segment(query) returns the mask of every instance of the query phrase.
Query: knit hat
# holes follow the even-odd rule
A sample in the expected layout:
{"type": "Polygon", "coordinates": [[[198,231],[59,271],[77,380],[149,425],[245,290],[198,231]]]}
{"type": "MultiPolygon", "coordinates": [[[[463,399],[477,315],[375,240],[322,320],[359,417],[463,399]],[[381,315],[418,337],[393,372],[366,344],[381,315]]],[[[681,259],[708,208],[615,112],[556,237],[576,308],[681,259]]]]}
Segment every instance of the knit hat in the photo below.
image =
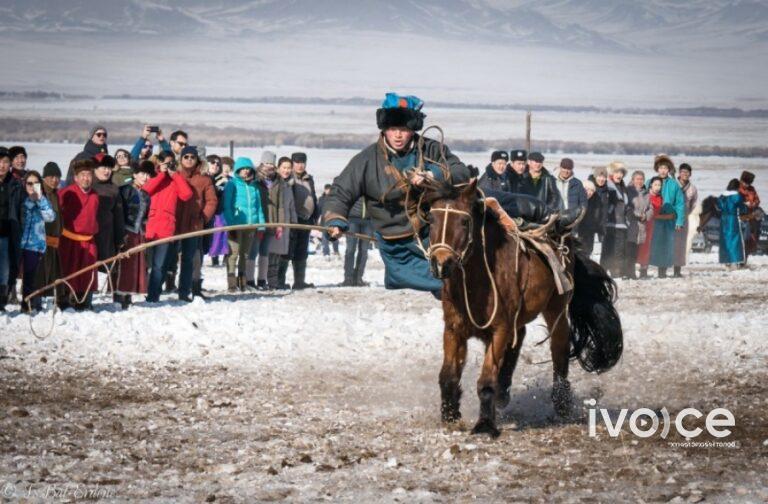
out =
{"type": "Polygon", "coordinates": [[[609,175],[613,175],[614,173],[618,171],[622,171],[625,176],[627,172],[627,170],[625,164],[621,162],[617,161],[612,161],[614,162],[609,163],[607,167],[607,171],[609,175]]]}
{"type": "Polygon", "coordinates": [[[14,159],[17,155],[22,154],[26,157],[28,157],[27,152],[24,147],[20,146],[12,146],[8,151],[11,158],[12,159],[14,159]]]}
{"type": "Polygon", "coordinates": [[[307,157],[306,153],[302,152],[296,152],[291,155],[291,161],[297,163],[306,163],[307,161],[307,157]]]}
{"type": "Polygon", "coordinates": [[[665,165],[669,167],[670,173],[674,173],[675,167],[673,162],[670,157],[665,154],[660,154],[655,157],[654,162],[654,171],[658,171],[659,165],[665,165]]]}
{"type": "Polygon", "coordinates": [[[572,159],[568,158],[563,158],[560,163],[560,167],[564,169],[573,170],[574,168],[574,163],[572,159]]]}
{"type": "Polygon", "coordinates": [[[754,173],[747,171],[743,171],[740,176],[740,180],[746,184],[751,185],[754,181],[755,177],[754,173]]]}
{"type": "Polygon", "coordinates": [[[605,167],[601,166],[596,166],[598,167],[593,167],[592,173],[595,178],[599,176],[600,175],[606,176],[607,178],[607,171],[605,167]]]}
{"type": "Polygon", "coordinates": [[[491,162],[494,162],[500,159],[507,161],[509,160],[509,157],[506,151],[502,151],[499,150],[495,151],[491,154],[491,162]]]}
{"type": "Polygon", "coordinates": [[[8,157],[6,158],[9,158],[11,161],[12,159],[9,152],[7,148],[1,147],[0,148],[0,159],[8,157]]]}
{"type": "Polygon", "coordinates": [[[545,159],[542,153],[538,152],[533,152],[529,154],[528,159],[529,161],[540,162],[538,163],[543,163],[545,159]]]}
{"type": "Polygon", "coordinates": [[[61,177],[62,173],[59,166],[55,162],[47,162],[43,169],[42,174],[43,178],[50,176],[54,176],[61,177]]]}
{"type": "Polygon", "coordinates": [[[81,160],[76,160],[72,162],[71,167],[72,173],[76,175],[83,171],[93,171],[97,167],[92,159],[79,159],[81,160]]]}
{"type": "Polygon", "coordinates": [[[134,174],[145,173],[151,176],[154,176],[156,172],[154,162],[147,160],[145,160],[140,163],[133,165],[132,170],[134,174]]]}
{"type": "Polygon", "coordinates": [[[90,130],[89,137],[88,135],[89,141],[94,136],[96,132],[103,129],[106,134],[107,132],[106,128],[100,125],[96,125],[90,130]]]}
{"type": "Polygon", "coordinates": [[[199,160],[199,156],[198,151],[196,146],[195,146],[188,145],[183,148],[181,152],[180,157],[191,154],[198,158],[199,160]]]}
{"type": "Polygon", "coordinates": [[[413,131],[420,131],[423,127],[423,122],[426,115],[420,111],[423,106],[423,101],[414,96],[400,96],[395,93],[387,93],[381,107],[376,112],[377,127],[381,130],[385,130],[391,127],[405,127],[413,131]]]}
{"type": "Polygon", "coordinates": [[[692,173],[692,168],[690,164],[686,163],[681,163],[678,168],[678,171],[686,170],[690,173],[692,173]]]}
{"type": "Polygon", "coordinates": [[[235,162],[233,170],[236,173],[241,170],[245,169],[254,170],[254,166],[252,160],[247,157],[238,157],[235,162]]]}
{"type": "Polygon", "coordinates": [[[527,151],[522,149],[518,149],[520,150],[516,150],[510,151],[510,159],[512,162],[519,161],[527,161],[528,157],[527,156],[527,151]]]}
{"type": "Polygon", "coordinates": [[[260,164],[270,164],[275,165],[276,161],[276,154],[273,152],[268,150],[264,150],[266,151],[263,151],[261,157],[260,164]]]}

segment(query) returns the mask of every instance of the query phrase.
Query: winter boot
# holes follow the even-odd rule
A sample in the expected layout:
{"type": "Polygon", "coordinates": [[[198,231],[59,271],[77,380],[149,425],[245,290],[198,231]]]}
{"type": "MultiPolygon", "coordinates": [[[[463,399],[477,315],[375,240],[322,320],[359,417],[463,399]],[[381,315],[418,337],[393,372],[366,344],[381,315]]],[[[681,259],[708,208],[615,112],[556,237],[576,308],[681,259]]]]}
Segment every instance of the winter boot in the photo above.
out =
{"type": "Polygon", "coordinates": [[[199,297],[203,299],[203,300],[207,300],[209,298],[203,294],[203,291],[202,286],[203,280],[201,279],[199,280],[193,280],[192,289],[192,295],[195,297],[199,297]]]}
{"type": "Polygon", "coordinates": [[[0,312],[4,312],[8,299],[8,287],[7,285],[3,285],[1,286],[0,287],[0,312]]]}
{"type": "Polygon", "coordinates": [[[269,290],[268,283],[267,285],[267,280],[258,280],[256,287],[258,291],[265,291],[269,290]]]}
{"type": "Polygon", "coordinates": [[[659,267],[658,270],[658,278],[661,279],[667,278],[667,268],[665,267],[666,268],[659,267]]]}
{"type": "Polygon", "coordinates": [[[232,274],[228,274],[227,277],[228,292],[236,292],[237,290],[237,277],[232,274]]]}
{"type": "Polygon", "coordinates": [[[245,292],[247,289],[247,284],[246,277],[243,275],[239,275],[237,278],[237,286],[241,292],[245,292]]]}
{"type": "Polygon", "coordinates": [[[246,278],[246,282],[245,286],[246,290],[251,291],[255,291],[259,290],[257,285],[255,281],[251,280],[247,280],[247,276],[246,278]]]}
{"type": "Polygon", "coordinates": [[[177,291],[177,287],[175,283],[175,272],[166,272],[165,287],[164,291],[168,293],[177,291]]]}
{"type": "Polygon", "coordinates": [[[679,266],[674,266],[673,271],[673,278],[681,278],[683,277],[681,273],[681,267],[679,266]]]}
{"type": "Polygon", "coordinates": [[[294,282],[293,287],[294,290],[300,290],[308,288],[314,288],[314,284],[308,283],[305,282],[307,260],[302,260],[300,261],[293,261],[294,282]]]}
{"type": "Polygon", "coordinates": [[[277,290],[285,290],[290,288],[286,282],[286,275],[290,260],[281,258],[278,268],[277,279],[277,290]]]}
{"type": "Polygon", "coordinates": [[[16,286],[15,282],[8,287],[7,304],[15,305],[20,303],[20,299],[17,294],[16,286]]]}
{"type": "Polygon", "coordinates": [[[639,279],[648,279],[648,272],[647,267],[641,267],[640,270],[639,279]]]}

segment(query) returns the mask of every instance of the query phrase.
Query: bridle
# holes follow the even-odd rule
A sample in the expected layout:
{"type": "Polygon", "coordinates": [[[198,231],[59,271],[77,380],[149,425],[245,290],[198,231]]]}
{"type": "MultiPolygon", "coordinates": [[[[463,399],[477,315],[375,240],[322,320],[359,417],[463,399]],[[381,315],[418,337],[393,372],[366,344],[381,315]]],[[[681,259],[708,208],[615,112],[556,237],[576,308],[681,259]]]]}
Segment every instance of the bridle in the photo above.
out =
{"type": "Polygon", "coordinates": [[[438,212],[444,213],[440,237],[440,241],[435,243],[431,243],[425,253],[426,258],[429,260],[435,251],[443,249],[447,250],[458,259],[459,263],[463,265],[466,256],[473,242],[473,218],[470,212],[453,208],[449,202],[445,208],[431,208],[429,212],[431,214],[438,212]],[[446,238],[449,218],[452,214],[467,217],[469,224],[469,231],[466,243],[460,252],[447,243],[446,238]]]}

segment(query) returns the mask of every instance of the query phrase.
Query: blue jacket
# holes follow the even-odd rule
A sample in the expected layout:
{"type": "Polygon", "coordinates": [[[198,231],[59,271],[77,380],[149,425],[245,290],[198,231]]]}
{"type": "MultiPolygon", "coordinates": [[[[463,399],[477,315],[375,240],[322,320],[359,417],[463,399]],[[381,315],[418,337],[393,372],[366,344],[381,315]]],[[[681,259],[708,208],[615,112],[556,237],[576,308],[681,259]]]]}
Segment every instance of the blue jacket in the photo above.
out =
{"type": "Polygon", "coordinates": [[[265,223],[264,213],[262,208],[260,192],[256,180],[247,182],[237,175],[231,179],[224,188],[223,216],[228,225],[257,224],[261,224],[265,223]]]}
{"type": "MultiPolygon", "coordinates": [[[[132,162],[138,160],[142,149],[146,141],[143,137],[139,137],[132,148],[130,153],[132,162]]],[[[160,142],[160,151],[166,151],[171,152],[171,148],[169,142],[165,140],[160,142]]]]}
{"type": "Polygon", "coordinates": [[[565,181],[555,176],[556,186],[561,196],[561,209],[566,209],[566,204],[568,209],[580,207],[581,208],[586,208],[588,203],[586,192],[581,181],[572,176],[565,181]]]}
{"type": "Polygon", "coordinates": [[[43,253],[46,249],[46,240],[45,223],[54,222],[56,215],[50,203],[45,196],[41,196],[37,201],[32,201],[29,197],[25,198],[23,205],[23,227],[21,243],[21,249],[43,253]]]}

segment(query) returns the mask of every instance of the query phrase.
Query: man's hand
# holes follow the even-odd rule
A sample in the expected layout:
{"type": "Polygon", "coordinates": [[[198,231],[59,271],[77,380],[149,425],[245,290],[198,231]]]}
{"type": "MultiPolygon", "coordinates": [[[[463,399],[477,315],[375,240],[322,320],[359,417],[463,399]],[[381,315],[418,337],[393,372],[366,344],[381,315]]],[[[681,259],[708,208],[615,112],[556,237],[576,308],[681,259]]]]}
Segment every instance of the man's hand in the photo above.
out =
{"type": "Polygon", "coordinates": [[[411,184],[417,187],[421,186],[427,178],[433,179],[435,177],[431,171],[423,171],[419,172],[413,171],[410,176],[410,180],[411,184]]]}
{"type": "Polygon", "coordinates": [[[333,226],[328,228],[328,233],[331,239],[337,239],[341,237],[343,233],[340,227],[333,226]]]}
{"type": "Polygon", "coordinates": [[[144,140],[147,140],[149,138],[150,134],[150,125],[146,124],[143,127],[142,131],[141,136],[144,140]]]}
{"type": "Polygon", "coordinates": [[[162,173],[168,173],[168,167],[167,163],[163,163],[159,165],[158,164],[159,171],[162,173]]]}

